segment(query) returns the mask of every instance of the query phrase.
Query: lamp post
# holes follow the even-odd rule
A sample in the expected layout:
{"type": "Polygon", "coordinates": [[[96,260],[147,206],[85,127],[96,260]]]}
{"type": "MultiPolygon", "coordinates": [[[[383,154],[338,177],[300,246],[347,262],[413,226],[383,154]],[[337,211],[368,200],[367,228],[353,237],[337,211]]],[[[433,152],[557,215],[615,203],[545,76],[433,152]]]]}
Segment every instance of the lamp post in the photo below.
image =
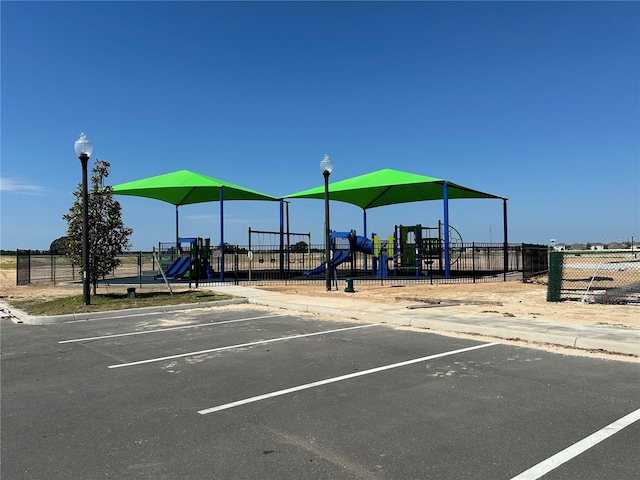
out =
{"type": "Polygon", "coordinates": [[[81,133],[79,137],[75,142],[74,146],[75,152],[79,157],[82,167],[82,210],[83,214],[82,221],[82,237],[83,245],[82,249],[83,263],[83,303],[90,306],[89,248],[89,233],[88,210],[88,191],[87,168],[88,161],[92,151],[92,144],[87,138],[85,133],[81,133]]]}
{"type": "Polygon", "coordinates": [[[325,196],[324,194],[325,202],[325,258],[326,290],[331,292],[330,251],[330,232],[329,209],[329,191],[328,187],[329,183],[329,177],[333,168],[333,164],[328,154],[325,154],[320,163],[320,168],[324,176],[325,196]]]}

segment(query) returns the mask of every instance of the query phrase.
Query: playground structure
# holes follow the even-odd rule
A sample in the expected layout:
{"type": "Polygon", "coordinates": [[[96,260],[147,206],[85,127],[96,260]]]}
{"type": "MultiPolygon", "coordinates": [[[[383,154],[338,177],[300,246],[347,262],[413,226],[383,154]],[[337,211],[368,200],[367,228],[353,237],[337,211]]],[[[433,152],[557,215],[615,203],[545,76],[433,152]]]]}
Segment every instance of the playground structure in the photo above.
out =
{"type": "MultiPolygon", "coordinates": [[[[371,275],[375,277],[381,277],[386,278],[388,274],[388,245],[392,240],[391,236],[388,241],[381,242],[377,234],[373,234],[371,239],[357,235],[355,229],[348,232],[330,232],[330,248],[332,252],[332,257],[329,263],[329,268],[334,269],[348,260],[351,264],[351,271],[354,275],[358,269],[355,254],[358,252],[368,256],[372,256],[373,260],[371,268],[371,275]]],[[[304,271],[304,276],[311,276],[324,274],[326,270],[326,262],[324,258],[322,263],[314,269],[304,271]]],[[[363,269],[366,269],[363,264],[363,269]]]]}
{"type": "MultiPolygon", "coordinates": [[[[330,276],[336,281],[340,279],[375,280],[436,281],[451,278],[476,280],[520,268],[522,247],[503,244],[464,243],[458,230],[439,221],[434,228],[420,225],[395,225],[392,234],[385,238],[374,233],[368,238],[357,234],[355,230],[330,232],[330,276]]],[[[201,281],[218,282],[233,281],[237,283],[245,281],[254,282],[279,280],[286,281],[315,281],[326,276],[326,246],[322,244],[311,244],[311,233],[292,233],[287,230],[267,231],[248,229],[248,245],[211,246],[209,239],[183,238],[176,242],[160,244],[160,258],[155,262],[161,265],[168,281],[201,281]]]]}
{"type": "Polygon", "coordinates": [[[160,242],[158,248],[158,268],[162,271],[154,277],[157,280],[210,280],[214,278],[214,272],[211,266],[211,247],[209,238],[204,239],[199,237],[190,237],[188,238],[179,238],[177,242],[160,242]]]}
{"type": "MultiPolygon", "coordinates": [[[[444,271],[445,259],[444,250],[443,225],[439,220],[438,227],[424,227],[419,224],[410,226],[396,225],[393,234],[384,240],[374,233],[371,239],[357,235],[355,229],[348,232],[330,232],[330,248],[332,255],[329,264],[330,268],[334,269],[346,262],[350,262],[350,276],[370,275],[379,278],[387,278],[389,274],[389,264],[391,259],[393,267],[392,271],[394,276],[414,276],[431,275],[444,271]],[[355,259],[357,253],[363,254],[362,262],[358,263],[355,259]],[[367,257],[371,256],[371,266],[369,271],[367,257]]],[[[451,266],[458,261],[464,250],[460,233],[454,228],[449,226],[449,261],[451,266]]],[[[322,263],[316,268],[304,271],[304,276],[324,275],[326,268],[326,261],[322,258],[322,263]]]]}
{"type": "MultiPolygon", "coordinates": [[[[443,271],[445,267],[445,253],[444,226],[442,222],[438,221],[438,227],[425,227],[420,224],[410,226],[396,225],[394,231],[394,271],[409,272],[415,269],[415,275],[419,276],[426,272],[443,271]]],[[[460,231],[449,225],[448,238],[449,267],[456,264],[464,251],[463,242],[460,231]]]]}

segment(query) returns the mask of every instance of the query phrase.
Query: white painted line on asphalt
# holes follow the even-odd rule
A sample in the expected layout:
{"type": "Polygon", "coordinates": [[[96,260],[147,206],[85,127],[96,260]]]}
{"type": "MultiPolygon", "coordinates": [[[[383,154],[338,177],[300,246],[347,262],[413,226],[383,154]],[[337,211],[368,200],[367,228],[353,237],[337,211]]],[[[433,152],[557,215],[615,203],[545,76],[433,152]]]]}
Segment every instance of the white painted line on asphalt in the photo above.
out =
{"type": "Polygon", "coordinates": [[[511,480],[537,480],[552,470],[572,459],[628,426],[639,420],[640,420],[640,408],[621,418],[569,447],[550,457],[513,478],[511,480]]]}
{"type": "Polygon", "coordinates": [[[267,315],[231,320],[206,323],[202,324],[180,326],[149,330],[124,333],[100,336],[88,337],[59,341],[59,344],[79,342],[128,336],[140,335],[154,333],[159,333],[184,329],[195,328],[217,325],[221,324],[234,323],[266,318],[286,316],[286,314],[273,314],[267,315]]]}
{"type": "Polygon", "coordinates": [[[457,354],[497,345],[500,344],[493,342],[455,350],[432,355],[366,370],[314,382],[249,398],[205,409],[197,411],[199,414],[204,415],[239,406],[299,391],[346,380],[358,377],[418,363],[457,354]]]}
{"type": "MultiPolygon", "coordinates": [[[[90,322],[106,320],[110,320],[124,318],[128,318],[140,316],[145,316],[160,315],[174,313],[182,313],[188,308],[178,308],[169,310],[148,311],[140,313],[127,313],[126,314],[127,310],[122,310],[123,314],[122,315],[91,318],[87,318],[75,320],[71,320],[64,322],[59,322],[62,324],[66,324],[86,322],[90,322]]],[[[208,307],[197,307],[200,308],[210,308],[208,307]]]]}
{"type": "Polygon", "coordinates": [[[381,324],[369,324],[330,330],[305,334],[296,335],[246,343],[193,352],[145,360],[128,363],[112,365],[108,366],[108,368],[116,368],[132,366],[168,360],[198,355],[215,352],[246,347],[276,342],[309,337],[358,329],[378,326],[381,324]]]}
{"type": "Polygon", "coordinates": [[[140,316],[145,316],[158,315],[165,314],[173,312],[159,311],[154,312],[148,312],[132,314],[125,314],[117,316],[98,317],[94,318],[90,318],[75,320],[71,320],[64,322],[60,322],[63,324],[68,324],[86,322],[90,322],[106,320],[111,320],[123,318],[128,318],[140,316]]]}

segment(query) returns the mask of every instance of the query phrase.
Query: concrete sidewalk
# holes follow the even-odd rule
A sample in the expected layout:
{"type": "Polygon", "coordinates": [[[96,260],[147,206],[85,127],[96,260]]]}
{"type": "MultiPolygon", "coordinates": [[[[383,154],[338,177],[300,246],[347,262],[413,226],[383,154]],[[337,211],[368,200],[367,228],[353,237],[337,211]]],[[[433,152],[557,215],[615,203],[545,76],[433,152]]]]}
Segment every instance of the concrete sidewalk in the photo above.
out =
{"type": "Polygon", "coordinates": [[[141,314],[156,311],[174,311],[242,303],[247,303],[289,310],[329,315],[366,322],[374,322],[427,329],[445,334],[452,333],[475,334],[498,338],[558,345],[586,350],[603,351],[618,354],[640,356],[640,329],[602,325],[588,325],[559,323],[514,317],[506,317],[488,314],[464,314],[456,313],[445,306],[412,309],[392,304],[375,303],[342,296],[333,298],[292,295],[233,285],[222,285],[201,288],[238,297],[234,300],[126,310],[46,317],[29,315],[0,302],[1,317],[14,318],[21,323],[38,325],[74,320],[115,317],[130,314],[141,314]]]}
{"type": "Polygon", "coordinates": [[[448,332],[483,335],[497,338],[530,341],[588,350],[599,350],[619,354],[640,356],[640,329],[602,325],[565,324],[514,317],[510,318],[488,314],[465,314],[455,313],[442,306],[411,309],[391,304],[382,304],[336,296],[328,301],[325,297],[313,297],[272,292],[241,286],[225,285],[206,288],[214,291],[245,298],[252,304],[297,311],[324,314],[370,322],[374,322],[428,329],[444,333],[448,332]]]}

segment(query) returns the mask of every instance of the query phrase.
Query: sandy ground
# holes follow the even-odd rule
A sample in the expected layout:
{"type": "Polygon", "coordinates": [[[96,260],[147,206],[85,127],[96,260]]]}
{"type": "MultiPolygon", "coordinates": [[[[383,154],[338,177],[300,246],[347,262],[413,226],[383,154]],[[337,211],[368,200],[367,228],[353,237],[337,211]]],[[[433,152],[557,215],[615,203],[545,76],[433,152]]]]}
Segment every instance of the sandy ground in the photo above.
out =
{"type": "Polygon", "coordinates": [[[448,311],[460,313],[496,314],[566,323],[605,324],[640,328],[640,306],[622,305],[606,305],[575,302],[546,302],[546,285],[538,283],[524,283],[520,281],[467,284],[411,284],[399,286],[384,286],[372,284],[354,284],[355,293],[344,293],[344,284],[340,284],[340,290],[326,291],[325,285],[259,286],[258,288],[286,293],[314,296],[326,296],[328,301],[334,296],[346,296],[381,303],[393,303],[406,306],[419,305],[427,303],[445,305],[448,311]]]}
{"type": "MultiPolygon", "coordinates": [[[[515,281],[468,284],[409,284],[405,285],[355,284],[355,293],[344,292],[346,284],[340,281],[338,290],[327,291],[323,282],[313,285],[279,285],[259,284],[254,286],[261,289],[299,295],[326,297],[328,303],[337,296],[342,296],[379,303],[394,303],[405,306],[429,303],[441,305],[452,313],[499,314],[524,318],[533,318],[565,323],[602,324],[640,328],[640,306],[626,305],[606,305],[575,302],[547,302],[544,278],[538,282],[526,283],[515,281]]],[[[0,269],[0,297],[18,299],[39,297],[44,298],[81,294],[81,285],[70,285],[35,284],[23,286],[16,286],[16,269],[0,269]]],[[[99,292],[126,292],[126,286],[99,287],[99,292]]],[[[142,290],[166,290],[163,284],[155,286],[143,285],[142,290]]],[[[176,287],[176,291],[187,287],[176,287]]]]}

